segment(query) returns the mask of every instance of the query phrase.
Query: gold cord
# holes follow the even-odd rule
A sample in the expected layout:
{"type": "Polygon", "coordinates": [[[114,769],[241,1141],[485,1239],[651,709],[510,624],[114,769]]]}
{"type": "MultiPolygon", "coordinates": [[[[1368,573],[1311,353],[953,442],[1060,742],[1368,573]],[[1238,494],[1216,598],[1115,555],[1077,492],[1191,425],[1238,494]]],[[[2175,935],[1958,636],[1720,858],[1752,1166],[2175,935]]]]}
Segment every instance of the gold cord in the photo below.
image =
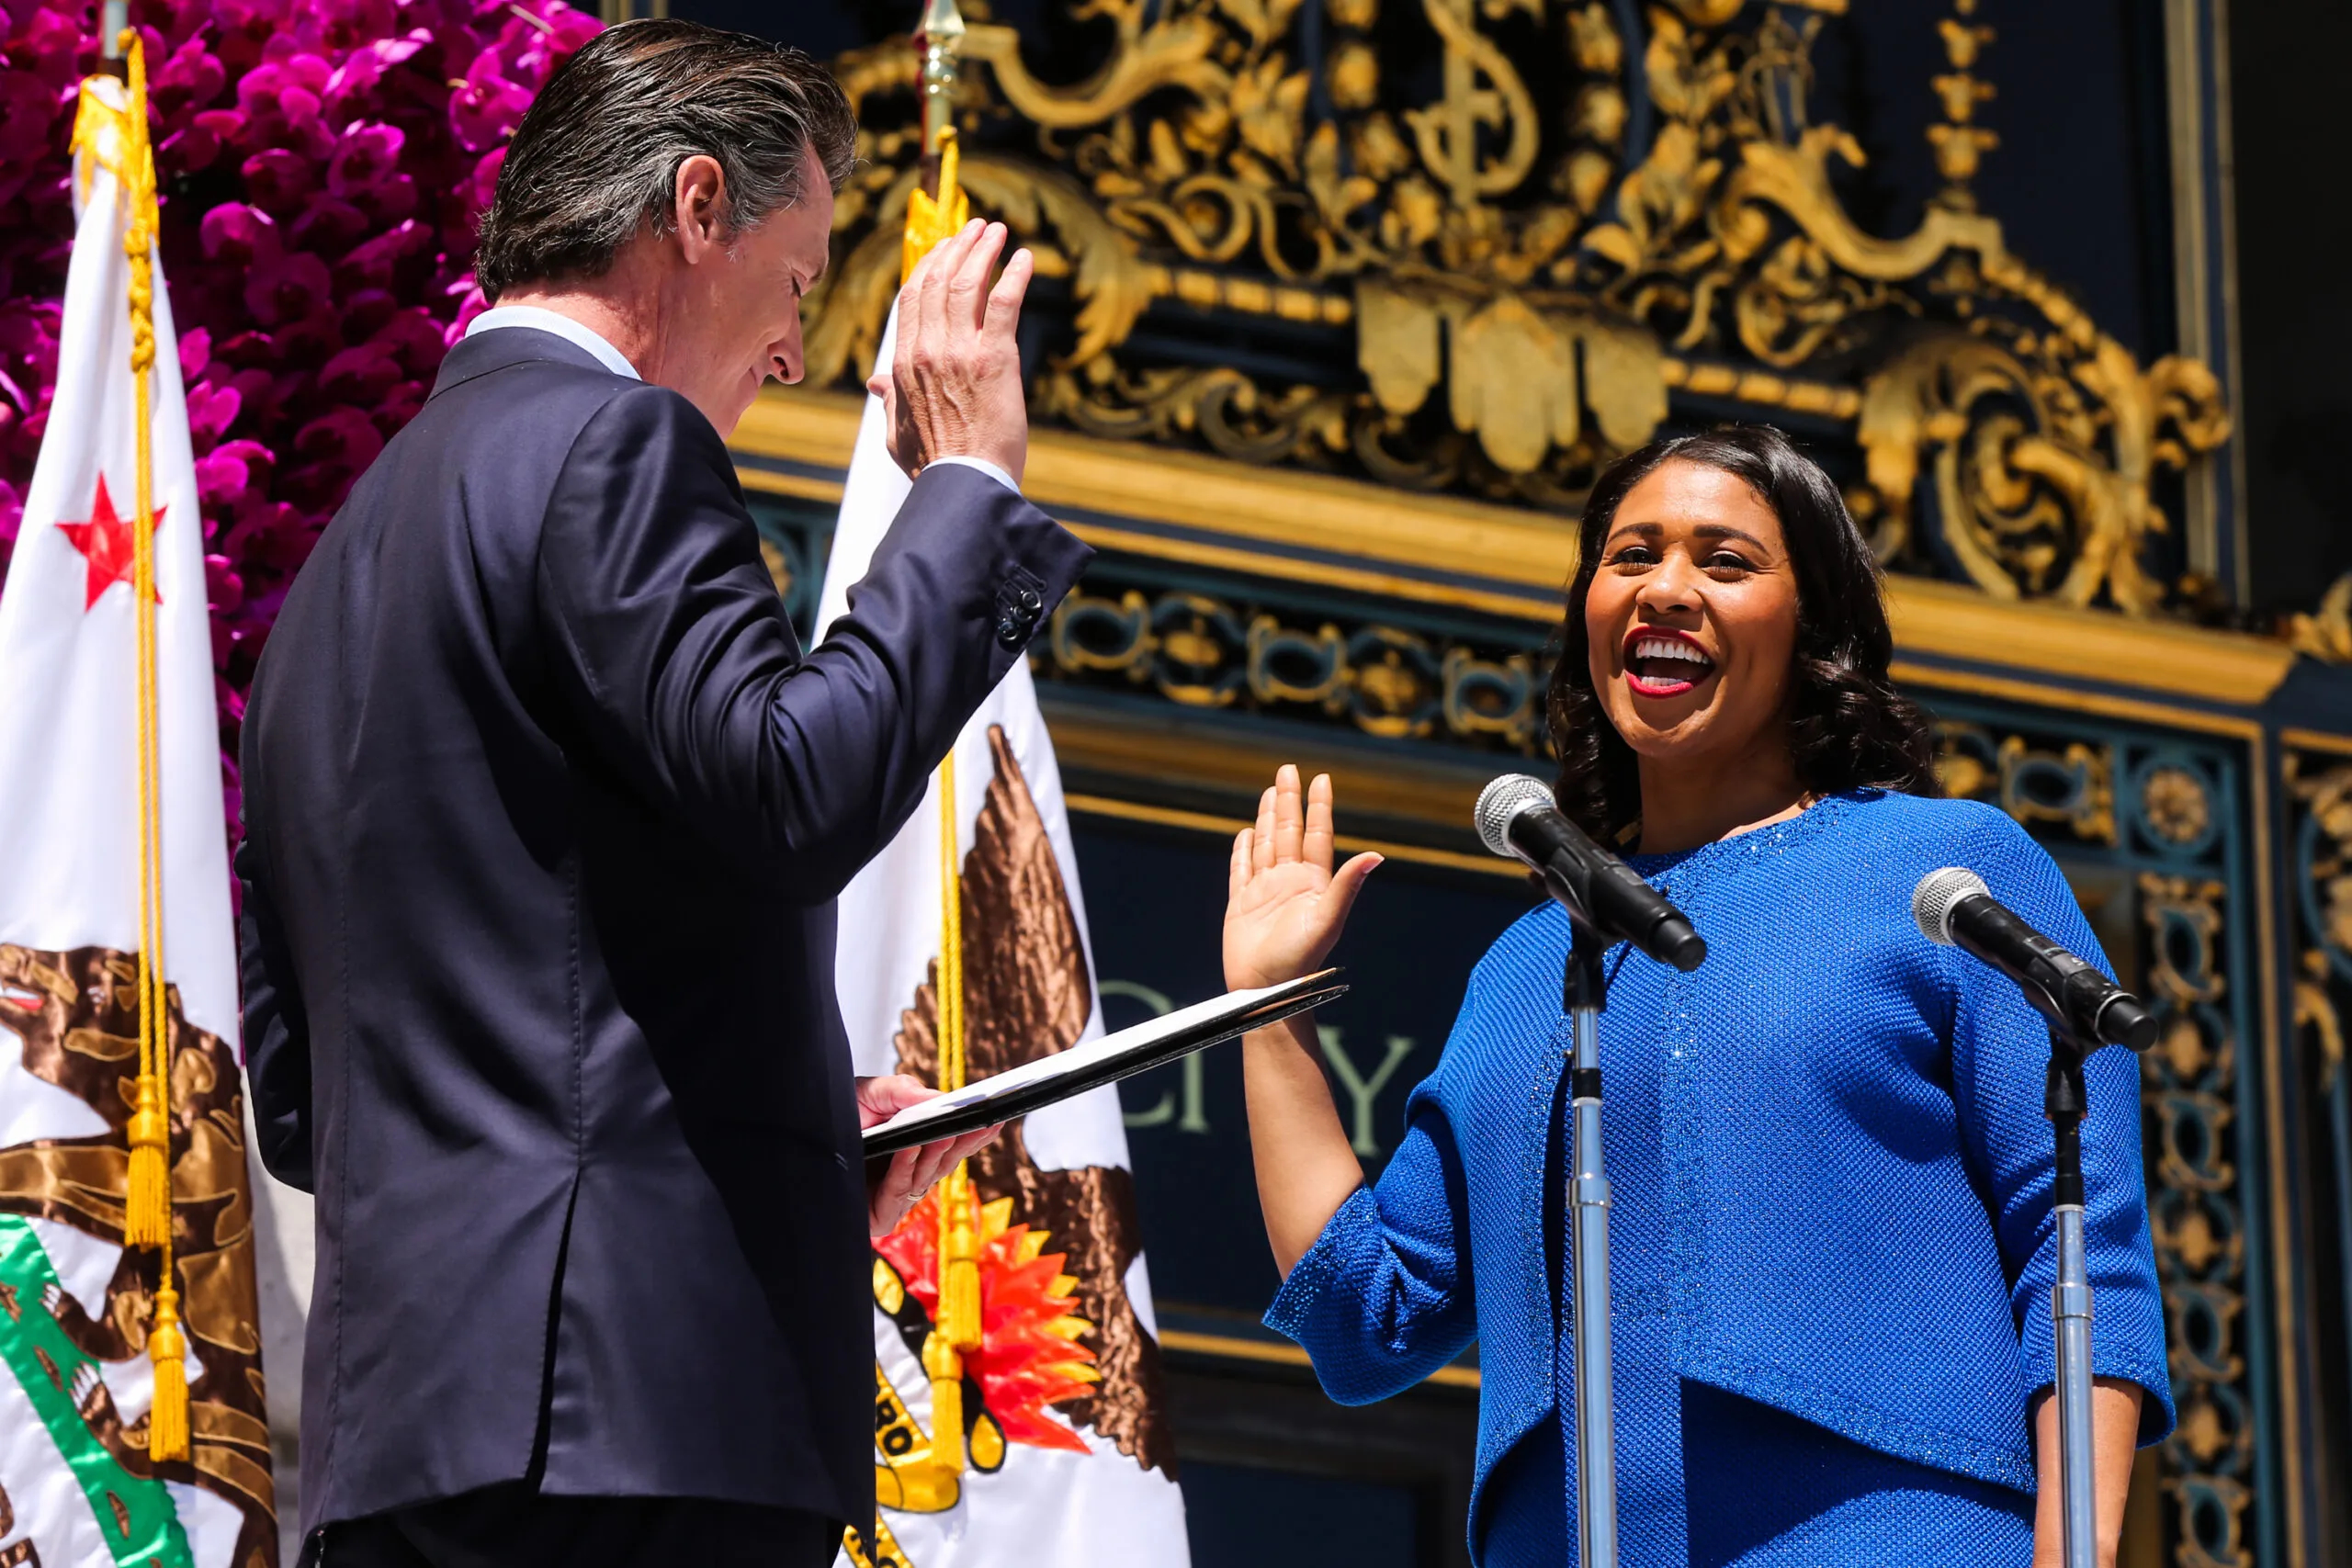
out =
{"type": "Polygon", "coordinates": [[[125,28],[120,39],[127,63],[128,96],[121,175],[126,209],[124,246],[129,264],[136,456],[133,594],[135,637],[140,870],[140,1070],[129,1134],[130,1160],[125,1224],[126,1245],[159,1250],[159,1281],[146,1342],[154,1374],[154,1399],[149,1420],[148,1450],[154,1461],[185,1461],[191,1451],[185,1336],[179,1320],[171,1215],[170,1137],[170,1027],[164,953],[157,604],[153,468],[152,389],[155,356],[153,252],[158,219],[142,43],[134,28],[125,28]]]}
{"type": "MultiPolygon", "coordinates": [[[[981,1347],[982,1321],[968,1163],[961,1162],[940,1181],[938,1191],[938,1299],[933,1329],[922,1358],[933,1389],[932,1463],[955,1473],[965,1468],[962,1356],[981,1347]]],[[[944,1092],[963,1088],[967,1078],[962,957],[960,829],[955,755],[952,750],[938,769],[941,908],[941,941],[935,989],[938,1055],[937,1087],[944,1092]]],[[[922,257],[967,221],[968,201],[959,184],[959,149],[953,126],[938,132],[938,187],[936,197],[919,189],[910,193],[902,248],[902,276],[910,276],[922,257]]]]}

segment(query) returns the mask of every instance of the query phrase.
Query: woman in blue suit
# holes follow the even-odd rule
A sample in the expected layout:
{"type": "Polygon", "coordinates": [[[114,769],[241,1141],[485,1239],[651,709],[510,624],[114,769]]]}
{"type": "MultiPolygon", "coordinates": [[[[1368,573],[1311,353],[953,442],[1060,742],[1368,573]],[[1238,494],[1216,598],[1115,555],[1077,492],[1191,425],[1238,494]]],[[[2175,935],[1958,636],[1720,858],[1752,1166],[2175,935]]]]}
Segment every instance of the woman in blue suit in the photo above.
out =
{"type": "MultiPolygon", "coordinates": [[[[1679,905],[1711,943],[1708,963],[1687,976],[1621,949],[1600,1040],[1606,1079],[1621,1551],[1625,1568],[2054,1565],[2059,1560],[2052,1337],[2052,1132],[2041,1114],[2047,1031],[2010,981],[1917,931],[1909,896],[1927,871],[1965,864],[2033,925],[2097,963],[2099,950],[2055,864],[2001,812],[1934,797],[1927,723],[1888,681],[1891,642],[1876,567],[1829,479],[1774,431],[1745,427],[1657,442],[1612,466],[1589,499],[1549,707],[1561,808],[1679,905]]],[[[1483,1381],[1471,1551],[1486,1568],[1571,1562],[1576,1541],[1572,1364],[1563,1269],[1566,1024],[1558,999],[1570,926],[1549,902],[1514,924],[1478,964],[1441,1064],[1408,1100],[1407,1135],[1376,1184],[1366,1186],[1329,1097],[1305,1019],[1250,1036],[1244,1050],[1255,1168],[1270,1239],[1285,1280],[1267,1321],[1307,1348],[1327,1392],[1348,1404],[1393,1395],[1479,1342],[1483,1381]]],[[[2085,1128],[2102,1562],[2113,1560],[2133,1449],[2171,1429],[2165,1340],[2140,1166],[2136,1062],[2112,1049],[2092,1057],[2085,1128]]],[[[1285,768],[1235,844],[1224,956],[1230,985],[1265,985],[1318,965],[1376,856],[1332,868],[1331,788],[1285,768]]]]}

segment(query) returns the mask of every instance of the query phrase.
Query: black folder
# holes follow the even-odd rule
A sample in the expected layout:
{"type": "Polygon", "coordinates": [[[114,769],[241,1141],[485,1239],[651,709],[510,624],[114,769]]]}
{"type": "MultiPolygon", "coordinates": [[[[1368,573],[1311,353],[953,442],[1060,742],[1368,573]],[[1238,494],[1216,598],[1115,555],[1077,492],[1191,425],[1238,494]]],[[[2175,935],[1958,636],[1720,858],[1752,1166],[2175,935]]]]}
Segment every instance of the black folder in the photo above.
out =
{"type": "Polygon", "coordinates": [[[1328,1002],[1348,990],[1340,970],[1334,967],[1271,987],[1230,992],[975,1082],[905,1111],[865,1131],[864,1148],[868,1158],[997,1125],[1071,1097],[1145,1071],[1328,1002]]]}

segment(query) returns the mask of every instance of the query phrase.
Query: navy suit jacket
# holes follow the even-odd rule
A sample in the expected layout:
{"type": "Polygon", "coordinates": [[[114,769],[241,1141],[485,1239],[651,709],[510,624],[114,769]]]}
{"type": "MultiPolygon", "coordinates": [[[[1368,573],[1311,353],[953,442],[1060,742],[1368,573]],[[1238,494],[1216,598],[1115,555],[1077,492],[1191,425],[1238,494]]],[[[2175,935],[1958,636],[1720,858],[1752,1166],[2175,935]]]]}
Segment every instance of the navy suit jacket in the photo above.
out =
{"type": "Polygon", "coordinates": [[[251,1086],[264,1163],[317,1198],[317,1268],[304,1364],[303,1529],[535,1475],[549,1494],[709,1496],[868,1520],[872,1504],[870,1261],[851,1060],[834,998],[834,895],[909,818],[954,738],[1075,580],[1090,551],[1009,489],[961,465],[924,472],[824,646],[804,655],[784,615],[723,442],[676,392],[615,375],[555,334],[501,328],[456,345],[426,405],[355,488],[290,591],[260,665],[243,729],[243,960],[251,1086]]]}

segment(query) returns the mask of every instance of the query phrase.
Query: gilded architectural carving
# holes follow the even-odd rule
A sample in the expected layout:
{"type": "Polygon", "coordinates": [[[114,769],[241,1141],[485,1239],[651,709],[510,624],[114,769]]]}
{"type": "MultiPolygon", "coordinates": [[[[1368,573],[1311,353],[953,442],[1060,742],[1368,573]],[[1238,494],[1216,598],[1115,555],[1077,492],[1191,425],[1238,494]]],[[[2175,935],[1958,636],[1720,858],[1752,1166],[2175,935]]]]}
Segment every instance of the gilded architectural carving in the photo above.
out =
{"type": "Polygon", "coordinates": [[[2313,1145],[2312,1178],[2320,1223],[2335,1231],[2333,1250],[2340,1277],[2320,1290],[2340,1303],[2352,1303],[2352,1072],[2347,1072],[2347,1021],[2352,1019],[2352,750],[2318,753],[2290,748],[2284,758],[2290,805],[2292,1021],[2296,1052],[2282,1070],[2293,1072],[2290,1103],[2301,1109],[2304,1134],[2313,1145]]]}
{"type": "Polygon", "coordinates": [[[2143,995],[2158,1013],[2164,1034],[2143,1064],[2143,1098],[2147,1112],[2151,1218],[2168,1325],[2172,1383],[2180,1421],[2164,1446],[2164,1490],[2173,1505],[2173,1561],[2182,1568],[2236,1568],[2252,1560],[2246,1516],[2254,1487],[2255,1413],[2250,1405],[2245,1357],[2247,1233],[2239,1184],[2235,1099],[2240,1051],[2225,1000],[2229,991],[2224,885],[2201,878],[2144,873],[2137,879],[2143,928],[2143,995]]]}
{"type": "Polygon", "coordinates": [[[2115,747],[2073,741],[2039,746],[2017,732],[1999,737],[1984,726],[1949,720],[1936,725],[1939,781],[1946,795],[1986,800],[2025,825],[2057,825],[2079,840],[2112,846],[2120,840],[2115,808],[2115,747]]]}
{"type": "Polygon", "coordinates": [[[1139,689],[1192,707],[1249,709],[1340,723],[1374,737],[1403,740],[1442,740],[1532,754],[1540,749],[1543,694],[1537,659],[1531,651],[1466,643],[1374,621],[1340,623],[1257,608],[1193,592],[1095,593],[1083,588],[1065,600],[1032,658],[1040,679],[1139,689]]]}
{"type": "MultiPolygon", "coordinates": [[[[1311,465],[1408,488],[1463,491],[1572,511],[1599,465],[1678,418],[1720,417],[1722,403],[1838,421],[1859,457],[1849,495],[1885,558],[1924,568],[1931,544],[1984,592],[2156,612],[2169,592],[2143,547],[2173,527],[2151,485],[2221,443],[2230,425],[2211,370],[2177,355],[2145,366],[2007,247],[1997,217],[1979,210],[1969,182],[1998,140],[1985,124],[1996,38],[1970,0],[1950,0],[1928,136],[1944,185],[1910,234],[1869,233],[1840,203],[1832,172],[1864,157],[1852,134],[1812,117],[1812,49],[1844,3],[1760,6],[1698,0],[1634,8],[1586,0],[1067,0],[1072,35],[1096,40],[1085,67],[1046,72],[1013,30],[970,6],[957,109],[971,199],[1017,230],[1069,298],[1068,340],[1036,365],[1032,400],[1041,416],[1099,435],[1195,444],[1245,462],[1311,465]],[[1351,335],[1352,356],[1285,374],[1283,355],[1169,355],[1153,342],[1203,332],[1300,348],[1305,359],[1351,335]],[[1409,85],[1390,66],[1417,51],[1439,65],[1409,85]]],[[[839,262],[813,305],[808,374],[820,384],[863,371],[897,277],[897,234],[916,161],[915,48],[895,39],[842,59],[868,159],[838,205],[839,262]]]]}
{"type": "Polygon", "coordinates": [[[2352,573],[2340,578],[2325,592],[2313,614],[2293,614],[2287,618],[2286,634],[2290,645],[2300,651],[2330,663],[2352,663],[2352,573]]]}

